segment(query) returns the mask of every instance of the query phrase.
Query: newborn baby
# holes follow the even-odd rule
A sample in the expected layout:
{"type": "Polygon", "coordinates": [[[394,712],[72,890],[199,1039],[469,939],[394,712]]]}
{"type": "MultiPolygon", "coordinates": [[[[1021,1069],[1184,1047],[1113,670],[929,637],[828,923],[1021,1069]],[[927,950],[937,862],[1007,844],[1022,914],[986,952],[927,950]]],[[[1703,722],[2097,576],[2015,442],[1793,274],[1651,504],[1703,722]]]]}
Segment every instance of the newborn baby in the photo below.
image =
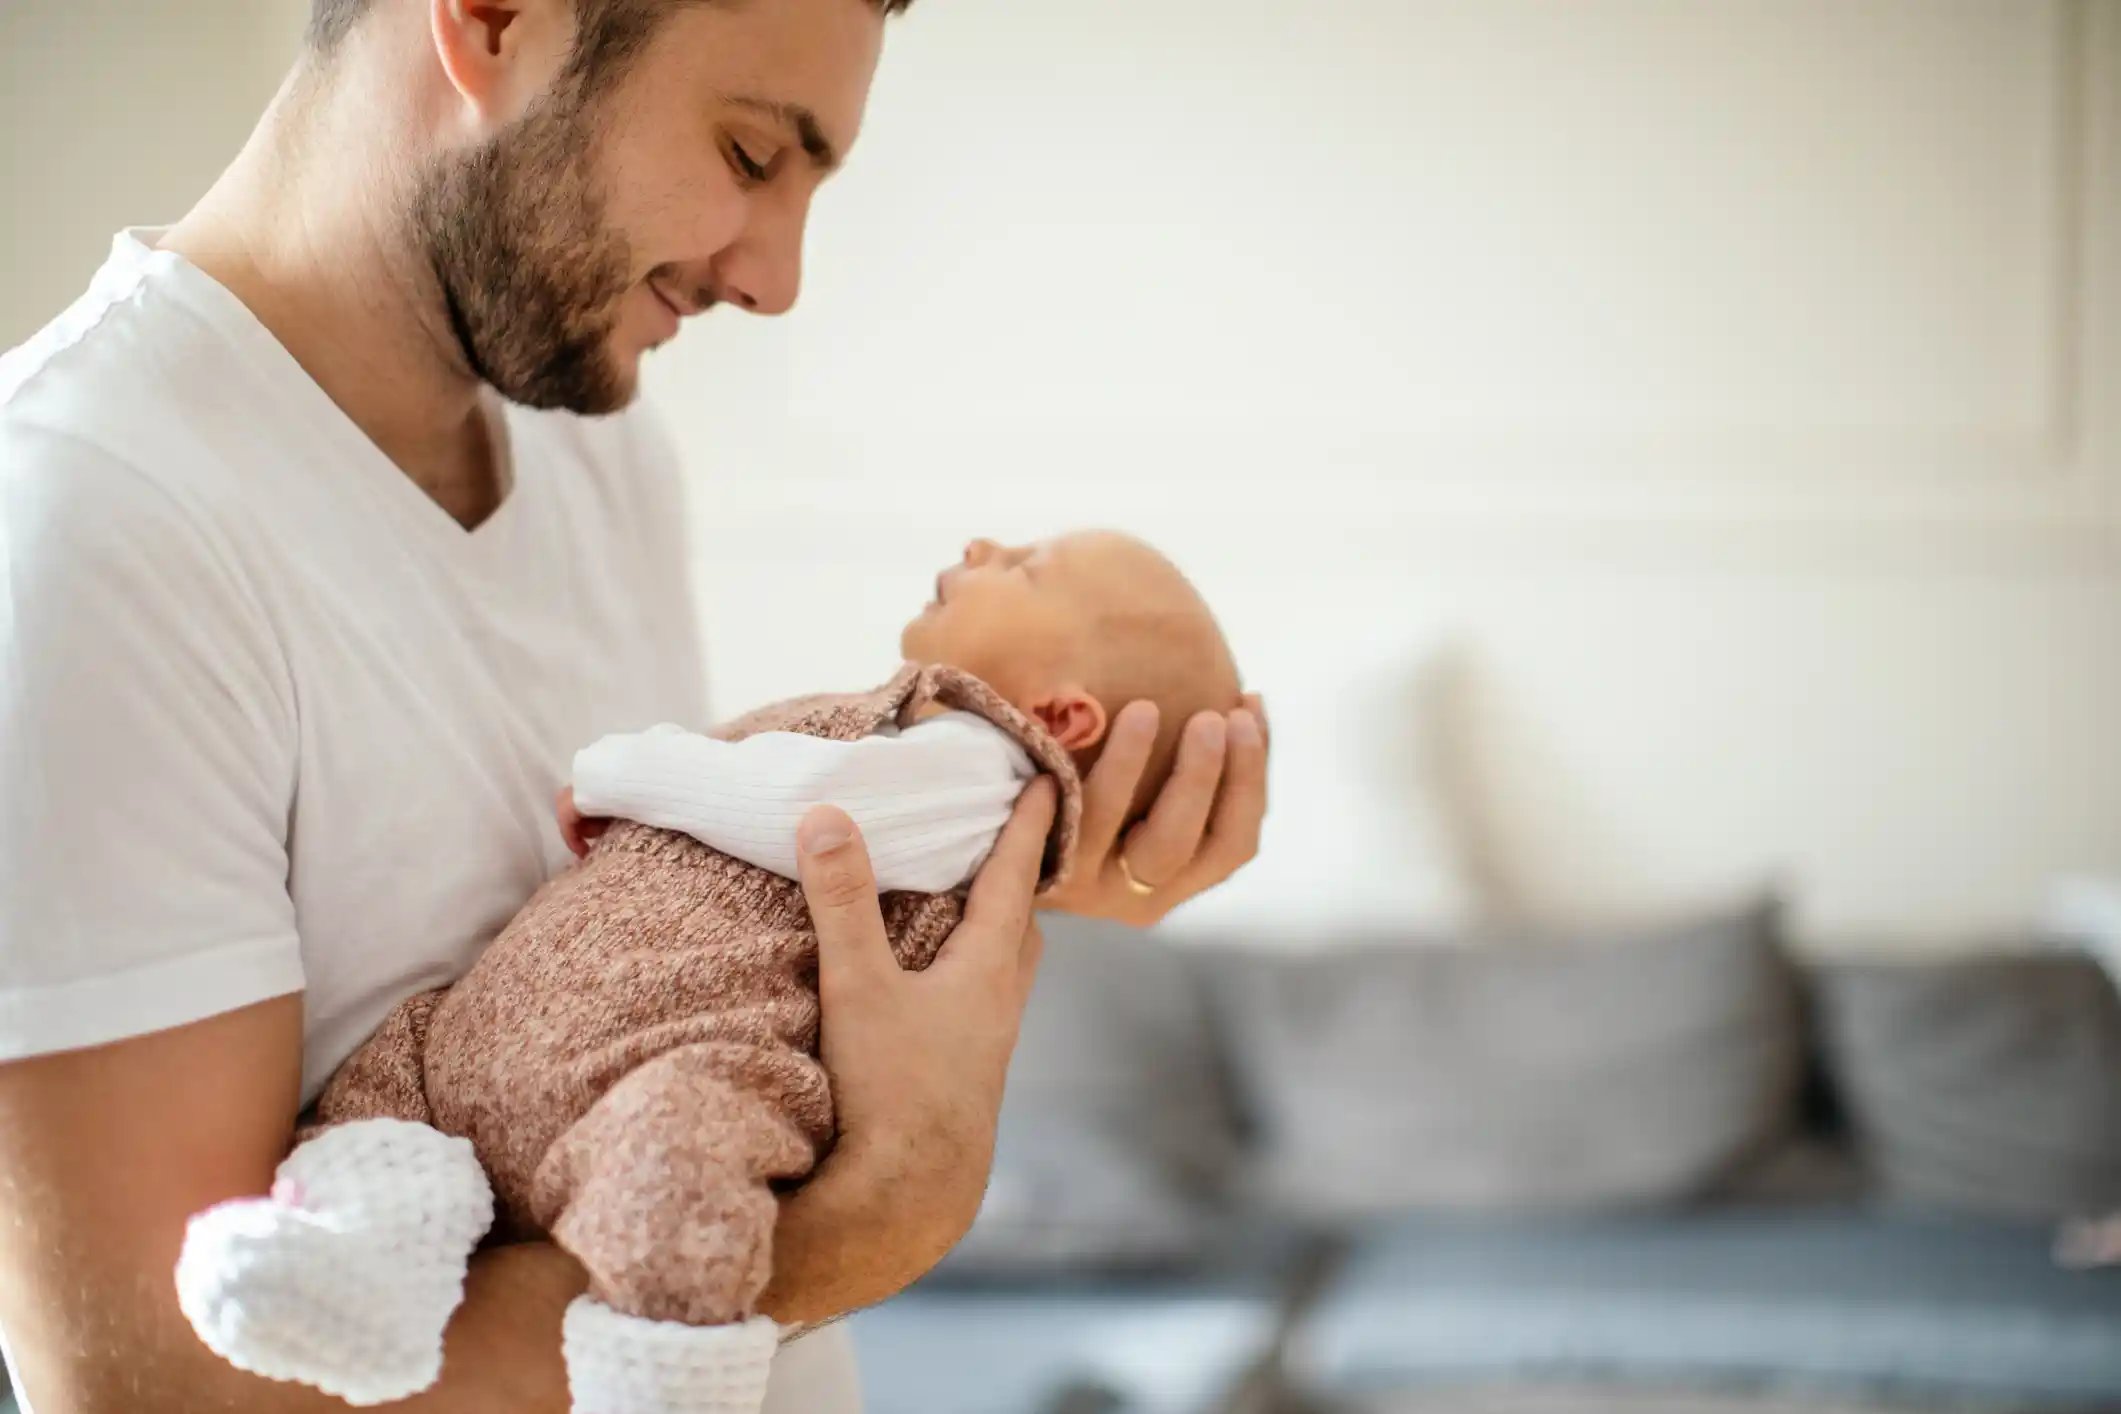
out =
{"type": "Polygon", "coordinates": [[[471,1253],[496,1216],[509,1235],[546,1234],[583,1264],[590,1290],[567,1311],[562,1337],[576,1414],[716,1414],[757,1409],[780,1330],[754,1306],[770,1274],[776,1189],[805,1178],[834,1136],[831,1096],[817,1056],[816,940],[795,874],[795,825],[814,804],[837,803],[861,825],[878,875],[887,932],[902,966],[924,968],[962,915],[965,890],[1026,783],[1043,770],[1061,789],[1044,890],[1065,875],[1081,810],[1079,774],[1098,754],[1112,713],[1138,697],[1159,703],[1161,732],[1135,811],[1155,796],[1192,714],[1238,706],[1239,684],[1223,638],[1193,586],[1149,546],[1115,534],[1090,532],[1017,549],[975,541],[901,639],[908,665],[880,690],[763,708],[707,739],[670,726],[603,740],[582,751],[560,821],[583,860],[541,889],[455,986],[408,1000],[333,1078],[270,1197],[224,1204],[193,1218],[176,1274],[184,1312],[210,1348],[258,1375],[302,1381],[361,1405],[403,1398],[433,1384],[471,1253]]]}
{"type": "MultiPolygon", "coordinates": [[[[619,818],[682,832],[746,862],[794,878],[796,825],[812,805],[826,801],[845,809],[860,827],[881,889],[944,892],[975,873],[1036,767],[1012,735],[979,714],[929,703],[911,727],[844,742],[777,732],[732,743],[665,724],[640,733],[609,737],[576,754],[573,784],[559,802],[561,829],[578,856],[600,831],[600,818],[619,818]]],[[[901,653],[908,662],[952,665],[976,676],[1039,725],[1084,774],[1095,762],[1114,712],[1134,699],[1159,703],[1161,729],[1134,805],[1138,815],[1168,775],[1182,727],[1197,711],[1228,711],[1239,690],[1230,654],[1205,604],[1177,568],[1141,541],[1113,533],[1086,532],[1020,548],[974,540],[960,563],[938,574],[934,600],[902,631],[901,653]]]]}

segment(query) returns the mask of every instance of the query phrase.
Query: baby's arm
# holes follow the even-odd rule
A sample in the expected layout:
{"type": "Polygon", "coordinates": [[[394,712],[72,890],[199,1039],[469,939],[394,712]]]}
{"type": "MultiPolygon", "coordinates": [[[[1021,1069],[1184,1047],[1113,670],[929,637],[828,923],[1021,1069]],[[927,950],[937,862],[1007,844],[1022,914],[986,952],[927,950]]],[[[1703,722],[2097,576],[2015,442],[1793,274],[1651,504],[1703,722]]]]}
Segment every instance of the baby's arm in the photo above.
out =
{"type": "Polygon", "coordinates": [[[790,733],[763,733],[732,743],[667,726],[605,737],[576,754],[572,803],[581,816],[619,818],[685,833],[724,853],[790,878],[796,878],[796,826],[815,804],[834,804],[847,812],[861,829],[881,890],[945,891],[968,881],[984,859],[1035,767],[1021,747],[992,724],[970,713],[950,712],[897,733],[841,742],[790,733]]]}

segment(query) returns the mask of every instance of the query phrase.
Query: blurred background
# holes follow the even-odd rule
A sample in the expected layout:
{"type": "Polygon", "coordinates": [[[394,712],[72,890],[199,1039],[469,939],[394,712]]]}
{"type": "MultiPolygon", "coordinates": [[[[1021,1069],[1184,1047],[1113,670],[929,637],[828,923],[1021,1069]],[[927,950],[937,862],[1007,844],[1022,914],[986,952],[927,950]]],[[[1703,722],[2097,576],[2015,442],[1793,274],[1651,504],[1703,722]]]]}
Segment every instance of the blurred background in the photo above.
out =
{"type": "MultiPolygon", "coordinates": [[[[858,161],[820,197],[799,309],[779,322],[721,318],[650,363],[650,388],[689,455],[716,699],[725,709],[882,670],[935,568],[972,535],[1034,536],[1077,523],[1117,523],[1160,541],[1205,585],[1280,731],[1269,857],[1223,907],[1314,923],[1322,884],[1354,911],[1395,920],[1630,913],[1781,880],[1806,940],[1932,945],[2026,922],[2055,874],[2121,869],[2121,188],[2111,4],[1924,1],[1250,5],[1217,0],[927,1],[894,28],[858,161]]],[[[86,282],[116,228],[179,215],[233,153],[290,61],[302,0],[191,0],[180,6],[14,0],[0,11],[0,129],[6,130],[0,341],[24,338],[86,282]]]]}
{"type": "MultiPolygon", "coordinates": [[[[2121,1204],[2121,1016],[2086,943],[2120,930],[2121,739],[2121,4],[2111,0],[1606,0],[1558,3],[925,0],[894,25],[857,160],[819,199],[800,307],[778,322],[720,317],[650,363],[649,388],[687,453],[715,699],[722,710],[887,672],[899,627],[964,540],[1110,523],[1152,537],[1205,588],[1274,720],[1273,811],[1260,864],[1166,925],[1183,950],[1059,928],[1020,1069],[990,1210],[951,1280],[875,1312],[864,1336],[882,1410],[1202,1409],[1309,1402],[1475,1409],[1705,1408],[1704,1380],[1745,1409],[1891,1403],[2121,1410],[2121,1277],[2064,1272],[2049,1256],[2055,1221],[2121,1204]]],[[[0,6],[0,345],[24,338],[83,286],[117,228],[180,215],[239,145],[294,53],[302,0],[8,0],[0,6]]]]}

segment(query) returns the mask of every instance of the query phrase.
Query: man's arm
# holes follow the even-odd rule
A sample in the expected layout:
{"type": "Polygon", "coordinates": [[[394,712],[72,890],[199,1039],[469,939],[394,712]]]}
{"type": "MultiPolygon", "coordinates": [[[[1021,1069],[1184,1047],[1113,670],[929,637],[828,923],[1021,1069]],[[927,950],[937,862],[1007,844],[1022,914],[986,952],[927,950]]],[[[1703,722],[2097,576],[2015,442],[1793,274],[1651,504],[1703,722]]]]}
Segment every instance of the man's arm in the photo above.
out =
{"type": "MultiPolygon", "coordinates": [[[[344,1403],[300,1386],[257,1379],[224,1364],[197,1339],[177,1306],[173,1273],[187,1218],[213,1202],[265,1192],[290,1142],[298,1101],[302,999],[292,995],[147,1037],[0,1065],[0,1326],[35,1414],[344,1414],[344,1403]]],[[[1049,782],[1026,791],[973,892],[965,920],[925,974],[899,972],[884,936],[873,875],[853,824],[836,811],[817,811],[804,830],[804,884],[820,934],[825,1060],[834,1077],[843,1137],[810,1182],[785,1201],[776,1233],[776,1270],[761,1309],[787,1324],[811,1324],[888,1297],[926,1271],[969,1226],[985,1184],[1005,1070],[1041,945],[1029,911],[1056,799],[1049,782]]],[[[430,1392],[391,1407],[414,1414],[562,1414],[568,1403],[560,1340],[561,1313],[585,1284],[571,1257],[543,1243],[487,1251],[473,1262],[466,1300],[449,1327],[442,1381],[430,1392]]]]}
{"type": "MultiPolygon", "coordinates": [[[[1044,943],[1031,911],[1041,858],[1057,802],[1052,781],[1043,777],[1024,791],[974,886],[963,922],[925,973],[903,973],[892,957],[882,922],[874,870],[855,822],[842,810],[820,806],[804,819],[798,840],[798,867],[818,935],[823,1059],[832,1079],[841,1128],[839,1146],[814,1178],[783,1203],[773,1279],[761,1301],[766,1312],[785,1322],[809,1323],[889,1297],[927,1272],[961,1238],[977,1214],[990,1170],[1005,1076],[1044,943]]],[[[1154,703],[1130,704],[1087,783],[1076,878],[1051,906],[1145,926],[1179,903],[1221,882],[1254,857],[1266,805],[1267,719],[1256,695],[1228,715],[1203,714],[1190,723],[1176,765],[1146,820],[1123,835],[1124,820],[1157,733],[1154,703]],[[1124,850],[1132,872],[1159,885],[1147,899],[1128,888],[1116,861],[1124,850]]]]}
{"type": "MultiPolygon", "coordinates": [[[[0,1226],[0,1327],[35,1414],[345,1414],[343,1402],[307,1388],[255,1378],[226,1365],[199,1341],[177,1307],[173,1273],[187,1217],[216,1201],[264,1193],[289,1144],[297,1105],[302,999],[291,995],[183,1027],[109,1045],[0,1065],[0,1196],[9,1220],[0,1226]]],[[[394,1407],[413,1414],[564,1414],[568,1404],[559,1338],[561,1311],[583,1286],[573,1261],[547,1245],[527,1245],[484,1254],[473,1264],[467,1299],[449,1328],[443,1380],[433,1391],[394,1407]]]]}
{"type": "Polygon", "coordinates": [[[812,1180],[785,1200],[775,1238],[775,1269],[760,1306],[783,1323],[809,1324],[888,1298],[930,1270],[964,1234],[978,1211],[990,1170],[1006,1072],[1043,946],[1031,905],[1058,800],[1052,780],[1042,777],[1025,790],[972,889],[962,921],[924,972],[902,972],[891,950],[864,841],[851,818],[835,807],[818,807],[803,821],[798,841],[802,884],[818,935],[822,1059],[831,1077],[840,1131],[838,1144],[812,1180]]]}

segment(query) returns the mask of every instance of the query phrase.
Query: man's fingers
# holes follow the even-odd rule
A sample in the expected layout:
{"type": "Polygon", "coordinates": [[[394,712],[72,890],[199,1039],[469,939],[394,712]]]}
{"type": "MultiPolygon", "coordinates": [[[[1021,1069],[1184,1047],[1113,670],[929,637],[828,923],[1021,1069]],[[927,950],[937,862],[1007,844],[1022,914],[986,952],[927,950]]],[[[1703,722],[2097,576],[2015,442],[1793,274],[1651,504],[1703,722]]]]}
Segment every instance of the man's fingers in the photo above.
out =
{"type": "Polygon", "coordinates": [[[1083,816],[1079,830],[1077,853],[1081,860],[1103,863],[1112,852],[1154,748],[1159,724],[1159,709],[1155,703],[1144,700],[1127,704],[1114,718],[1104,748],[1083,786],[1083,816]]]}
{"type": "Polygon", "coordinates": [[[1139,883],[1159,887],[1175,880],[1195,858],[1218,792],[1227,748],[1228,724],[1220,714],[1205,711],[1188,722],[1172,771],[1145,820],[1131,832],[1124,848],[1128,869],[1139,883]]]}
{"type": "Polygon", "coordinates": [[[807,813],[797,832],[799,877],[819,941],[820,990],[835,987],[835,976],[859,983],[862,978],[896,966],[883,923],[873,869],[857,827],[843,810],[823,804],[807,813]]]}
{"type": "Polygon", "coordinates": [[[1050,777],[1040,776],[1023,793],[970,891],[962,923],[947,942],[938,963],[951,958],[953,966],[988,965],[1015,971],[1032,915],[1032,903],[1057,805],[1057,791],[1050,777]]]}
{"type": "Polygon", "coordinates": [[[1209,824],[1206,841],[1199,860],[1199,877],[1195,882],[1203,887],[1222,881],[1256,856],[1267,802],[1267,746],[1263,726],[1245,709],[1230,714],[1229,747],[1219,794],[1209,824]]]}

